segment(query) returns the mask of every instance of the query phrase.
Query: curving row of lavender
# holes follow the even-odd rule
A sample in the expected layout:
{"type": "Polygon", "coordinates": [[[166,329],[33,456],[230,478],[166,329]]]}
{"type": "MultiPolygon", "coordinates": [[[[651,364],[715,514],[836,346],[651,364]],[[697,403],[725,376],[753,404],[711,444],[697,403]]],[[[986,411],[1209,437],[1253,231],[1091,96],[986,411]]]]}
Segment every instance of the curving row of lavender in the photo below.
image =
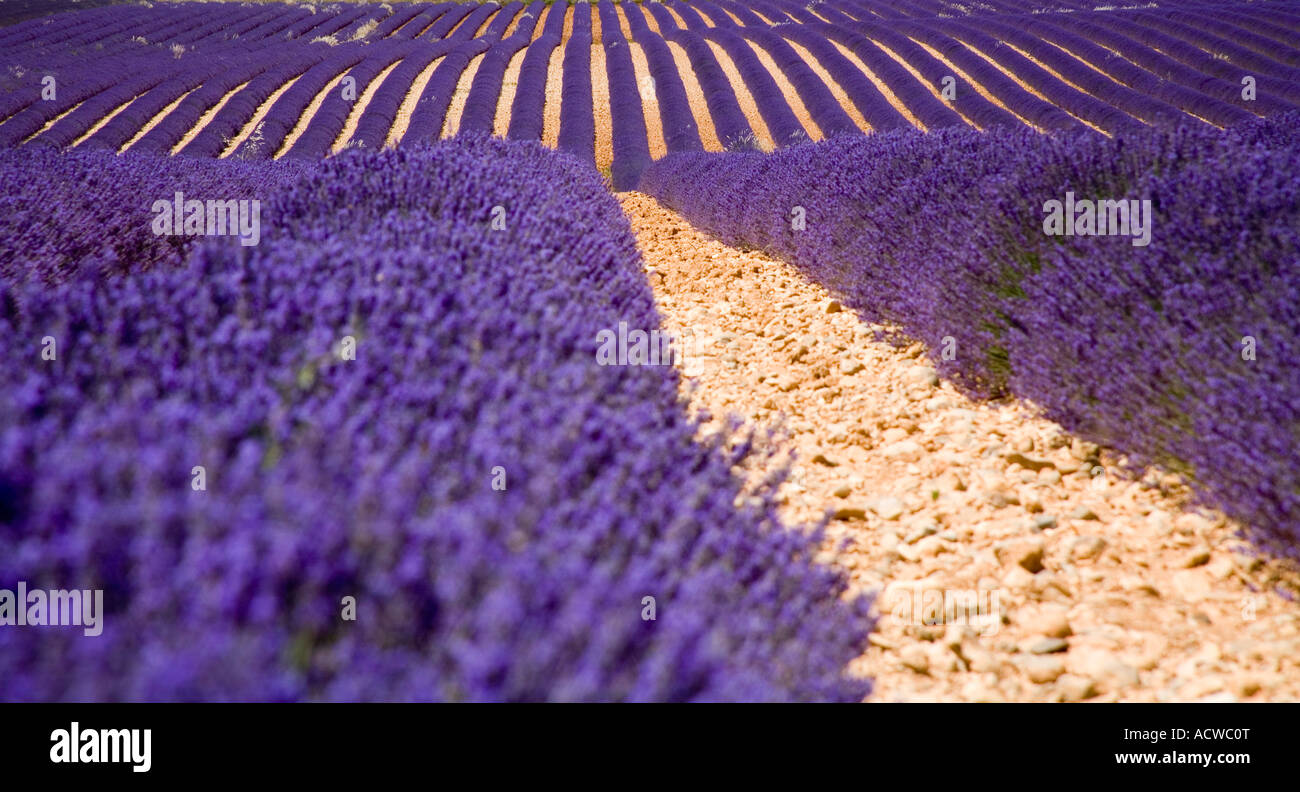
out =
{"type": "Polygon", "coordinates": [[[507,138],[514,140],[541,140],[543,131],[546,88],[549,62],[553,52],[562,42],[565,15],[548,12],[537,36],[527,48],[521,62],[515,95],[512,103],[507,138]]]}
{"type": "Polygon", "coordinates": [[[529,144],[468,138],[424,148],[344,153],[321,164],[224,161],[33,149],[0,153],[0,175],[9,186],[1,213],[0,332],[16,350],[0,388],[0,581],[37,588],[104,590],[103,635],[87,638],[78,627],[0,630],[0,700],[363,699],[577,700],[862,699],[870,684],[844,676],[870,630],[869,601],[844,598],[846,579],[811,559],[821,539],[778,523],[771,489],[749,494],[731,471],[748,451],[695,440],[670,367],[596,365],[597,333],[620,325],[651,331],[659,325],[629,225],[598,175],[578,160],[529,144]],[[255,198],[265,201],[260,246],[210,241],[181,251],[150,237],[149,206],[179,189],[189,198],[255,198]],[[343,619],[345,597],[355,597],[355,620],[343,619]],[[46,336],[56,340],[54,359],[42,358],[46,336]]]}
{"type": "Polygon", "coordinates": [[[610,112],[612,161],[611,166],[611,182],[614,189],[625,190],[634,188],[644,167],[651,161],[645,117],[643,110],[641,93],[629,44],[624,38],[618,24],[618,17],[611,3],[599,3],[596,10],[601,26],[601,44],[605,54],[610,112]]]}
{"type": "Polygon", "coordinates": [[[663,158],[646,170],[640,187],[729,243],[755,246],[787,259],[833,291],[868,320],[886,320],[929,346],[941,372],[979,397],[1011,394],[1031,400],[1068,429],[1118,450],[1139,466],[1152,463],[1186,476],[1202,500],[1244,523],[1252,540],[1277,555],[1300,558],[1300,322],[1300,112],[1221,131],[1203,128],[1134,131],[1109,139],[1085,133],[1045,136],[1019,130],[899,132],[815,144],[772,153],[684,154],[663,158]],[[1049,201],[1069,201],[1068,193],[1078,200],[1150,200],[1149,245],[1132,226],[1128,235],[1049,235],[1049,201]],[[806,230],[792,228],[794,207],[806,211],[806,230]]]}
{"type": "Polygon", "coordinates": [[[497,106],[500,100],[505,74],[512,59],[528,45],[541,11],[546,6],[539,0],[534,0],[525,8],[521,2],[512,3],[518,13],[503,18],[517,25],[511,36],[502,38],[506,26],[490,31],[485,36],[490,40],[498,39],[485,54],[476,73],[469,93],[466,100],[458,132],[471,134],[490,135],[494,131],[497,106]]]}
{"type": "Polygon", "coordinates": [[[172,158],[133,154],[121,161],[103,151],[80,151],[61,153],[52,147],[31,147],[18,151],[0,151],[0,180],[7,188],[0,196],[0,279],[7,295],[26,282],[32,288],[65,282],[83,272],[111,275],[177,264],[192,238],[153,234],[150,209],[154,200],[173,198],[176,191],[197,198],[248,199],[263,198],[287,184],[310,175],[312,167],[302,162],[247,163],[184,157],[172,158]]]}
{"type": "Polygon", "coordinates": [[[592,35],[593,10],[589,4],[574,5],[571,36],[566,44],[561,64],[562,76],[560,95],[560,114],[557,144],[559,150],[568,152],[594,166],[595,124],[593,110],[593,92],[590,62],[593,42],[592,35]]]}

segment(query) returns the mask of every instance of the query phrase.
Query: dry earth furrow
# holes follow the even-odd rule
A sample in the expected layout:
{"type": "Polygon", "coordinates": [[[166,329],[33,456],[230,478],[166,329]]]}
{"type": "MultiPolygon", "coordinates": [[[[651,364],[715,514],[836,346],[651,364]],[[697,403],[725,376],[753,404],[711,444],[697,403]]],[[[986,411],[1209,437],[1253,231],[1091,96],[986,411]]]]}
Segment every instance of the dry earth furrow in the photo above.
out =
{"type": "Polygon", "coordinates": [[[416,106],[434,72],[446,56],[440,54],[424,68],[412,82],[395,116],[386,141],[386,147],[391,148],[397,146],[404,136],[408,128],[416,106]]]}
{"type": "Polygon", "coordinates": [[[689,108],[697,127],[702,145],[706,151],[723,151],[723,146],[717,134],[704,92],[692,67],[687,53],[681,45],[672,41],[667,43],[686,94],[689,108]]]}
{"type": "Polygon", "coordinates": [[[510,121],[510,114],[517,90],[522,63],[529,47],[523,47],[512,57],[503,76],[502,85],[494,117],[493,134],[499,137],[507,137],[510,121]]]}
{"type": "Polygon", "coordinates": [[[620,30],[625,40],[631,42],[633,37],[631,31],[629,23],[626,16],[625,4],[620,3],[615,6],[615,12],[619,22],[620,30]]]}
{"type": "MultiPolygon", "coordinates": [[[[1027,119],[1012,110],[1003,100],[950,61],[947,57],[931,46],[916,39],[911,39],[915,44],[925,51],[951,71],[954,75],[966,85],[971,87],[984,99],[1016,118],[1024,124],[1040,132],[1047,132],[1043,128],[1033,124],[1027,119]]],[[[904,60],[891,51],[882,46],[884,50],[906,67],[910,69],[904,60]]],[[[944,100],[947,105],[951,106],[951,103],[944,100]]]]}
{"type": "Polygon", "coordinates": [[[326,99],[340,84],[344,78],[348,75],[349,69],[345,69],[335,76],[318,92],[299,117],[298,122],[286,137],[284,141],[274,156],[276,158],[280,158],[290,151],[304,133],[326,99]]]}
{"type": "Polygon", "coordinates": [[[641,4],[633,4],[629,13],[642,13],[647,25],[654,34],[661,36],[662,32],[657,20],[651,12],[641,4]]]}
{"type": "Polygon", "coordinates": [[[763,151],[769,152],[775,149],[775,142],[758,108],[756,101],[746,85],[744,78],[727,52],[716,42],[705,40],[731,86],[734,95],[740,108],[757,140],[758,148],[763,151]]]}
{"type": "Polygon", "coordinates": [[[869,133],[872,129],[870,125],[844,89],[830,74],[811,52],[802,46],[787,39],[786,42],[791,48],[808,66],[825,85],[835,98],[839,105],[859,129],[869,133]]]}
{"type": "Polygon", "coordinates": [[[530,43],[537,41],[543,33],[548,16],[554,5],[548,5],[544,7],[539,15],[530,39],[530,43]]]}
{"type": "Polygon", "coordinates": [[[75,148],[110,122],[118,115],[126,109],[144,93],[135,96],[125,101],[103,116],[92,125],[72,142],[69,147],[75,148]]]}
{"type": "Polygon", "coordinates": [[[629,41],[629,48],[638,88],[642,98],[643,117],[646,125],[649,151],[652,158],[659,159],[667,154],[666,144],[657,93],[654,89],[654,80],[650,73],[647,57],[639,44],[629,41]]]}
{"type": "MultiPolygon", "coordinates": [[[[545,100],[543,112],[543,128],[541,142],[546,146],[552,148],[557,147],[561,116],[563,69],[563,58],[570,37],[566,34],[559,45],[551,51],[545,85],[545,100]]],[[[568,31],[570,23],[566,21],[565,26],[568,31]]]]}
{"type": "Polygon", "coordinates": [[[293,86],[302,77],[300,75],[292,78],[278,88],[261,103],[250,119],[232,139],[227,144],[220,157],[224,158],[230,156],[251,136],[257,133],[263,120],[279,98],[293,86]]]}
{"type": "Polygon", "coordinates": [[[133,145],[141,138],[149,132],[188,97],[194,91],[199,89],[197,87],[186,91],[165,107],[145,124],[123,145],[118,149],[118,153],[125,151],[133,145]]]}
{"type": "Polygon", "coordinates": [[[484,52],[476,55],[471,59],[459,77],[445,115],[440,137],[453,137],[459,131],[460,123],[464,110],[474,79],[486,53],[484,52]]]}
{"type": "MultiPolygon", "coordinates": [[[[867,77],[891,105],[911,124],[918,129],[926,131],[926,127],[907,106],[872,69],[852,51],[838,42],[832,41],[832,45],[867,77]]],[[[913,70],[914,77],[924,85],[929,85],[913,70]]],[[[931,86],[931,92],[943,102],[942,98],[931,86]]]]}
{"type": "Polygon", "coordinates": [[[246,87],[250,81],[246,81],[233,88],[219,99],[215,104],[206,110],[195,124],[169,152],[175,154],[185,148],[193,139],[197,137],[233,96],[246,87]]]}
{"type": "Polygon", "coordinates": [[[599,39],[594,38],[589,57],[591,73],[593,117],[595,130],[594,145],[594,153],[597,169],[604,173],[609,172],[612,167],[613,157],[613,137],[606,53],[599,39]]]}
{"type": "Polygon", "coordinates": [[[391,73],[403,63],[403,59],[398,59],[384,69],[374,78],[370,82],[356,101],[346,120],[343,128],[338,135],[331,148],[331,153],[338,153],[347,147],[350,143],[362,116],[377,92],[391,73]]]}
{"type": "Polygon", "coordinates": [[[747,38],[745,41],[771,76],[810,140],[815,141],[822,140],[824,136],[820,128],[812,117],[797,90],[767,50],[747,38]]]}

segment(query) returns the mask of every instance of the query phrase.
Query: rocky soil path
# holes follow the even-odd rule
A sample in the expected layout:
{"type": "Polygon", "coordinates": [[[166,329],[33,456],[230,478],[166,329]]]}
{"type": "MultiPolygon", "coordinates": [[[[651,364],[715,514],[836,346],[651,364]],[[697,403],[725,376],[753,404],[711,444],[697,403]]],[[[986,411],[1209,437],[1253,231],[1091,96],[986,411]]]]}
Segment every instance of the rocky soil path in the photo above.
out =
{"type": "Polygon", "coordinates": [[[1157,473],[1135,482],[1116,475],[1116,460],[1038,416],[1025,404],[975,404],[935,377],[919,344],[903,350],[875,340],[875,332],[792,268],[759,253],[736,250],[710,239],[644,194],[622,193],[619,197],[638,238],[665,327],[687,342],[683,396],[717,426],[730,414],[778,435],[768,442],[770,468],[795,455],[791,475],[781,492],[784,515],[792,525],[833,513],[822,561],[846,568],[856,591],[876,591],[881,620],[870,647],[851,670],[876,678],[875,700],[1051,701],[1300,700],[1300,605],[1282,595],[1300,590],[1295,572],[1250,556],[1221,515],[1186,510],[1187,491],[1157,473]]]}

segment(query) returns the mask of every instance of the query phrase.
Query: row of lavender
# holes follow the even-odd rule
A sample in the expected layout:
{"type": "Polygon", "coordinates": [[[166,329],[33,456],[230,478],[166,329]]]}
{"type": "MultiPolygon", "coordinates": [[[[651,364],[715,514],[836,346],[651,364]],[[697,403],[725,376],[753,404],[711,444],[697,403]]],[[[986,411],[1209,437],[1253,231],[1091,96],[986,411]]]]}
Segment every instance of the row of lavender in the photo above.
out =
{"type": "Polygon", "coordinates": [[[770,490],[744,491],[731,469],[748,451],[694,440],[695,427],[679,406],[673,367],[597,365],[598,332],[621,325],[652,331],[659,324],[627,221],[593,169],[536,145],[467,137],[426,149],[344,154],[323,163],[256,163],[44,150],[0,152],[0,177],[9,186],[0,218],[0,332],[16,349],[0,388],[0,580],[5,588],[103,590],[102,635],[39,625],[0,630],[0,700],[201,699],[861,699],[869,688],[843,671],[865,646],[870,602],[844,599],[845,579],[811,560],[820,539],[779,524],[770,490]],[[185,250],[151,234],[151,201],[186,199],[264,199],[262,239],[255,248],[212,241],[185,250]]]}
{"type": "Polygon", "coordinates": [[[754,245],[787,259],[840,296],[867,320],[896,323],[906,336],[926,342],[941,372],[977,396],[1016,395],[1030,400],[1071,431],[1116,449],[1138,465],[1155,464],[1185,476],[1204,501],[1242,522],[1255,542],[1280,556],[1300,557],[1300,228],[1300,113],[1220,131],[1191,128],[1136,132],[1109,139],[1084,134],[1047,136],[1012,130],[978,133],[958,128],[924,135],[906,131],[797,147],[774,153],[684,154],[661,159],[646,171],[641,188],[730,243],[754,245]]]}
{"type": "Polygon", "coordinates": [[[1028,14],[993,6],[964,15],[888,14],[852,0],[801,6],[792,0],[706,0],[559,6],[538,1],[501,6],[448,3],[345,7],[312,14],[292,6],[230,6],[215,16],[207,4],[93,10],[20,25],[0,34],[0,46],[11,61],[0,92],[0,145],[40,144],[255,158],[328,155],[348,145],[378,148],[391,143],[414,145],[461,131],[498,131],[501,110],[511,139],[541,140],[551,55],[562,47],[559,147],[594,162],[595,124],[590,70],[592,45],[603,47],[611,98],[614,186],[628,189],[650,156],[649,139],[656,124],[669,153],[699,150],[706,144],[685,87],[691,78],[700,84],[710,125],[709,148],[740,149],[914,126],[921,128],[1031,126],[1044,131],[1098,130],[1109,133],[1192,122],[1226,126],[1300,107],[1300,17],[1284,3],[1028,14]],[[458,127],[449,113],[459,82],[473,69],[458,127]],[[518,67],[517,88],[508,108],[498,107],[509,69],[518,67]],[[758,118],[746,117],[730,69],[754,102],[758,118]],[[792,85],[809,117],[801,120],[778,80],[792,85]],[[372,98],[347,134],[349,119],[361,95],[372,98]],[[57,79],[57,96],[45,97],[47,77],[57,79]],[[399,122],[403,105],[414,98],[413,115],[399,122]],[[691,73],[678,71],[682,55],[691,73]]]}

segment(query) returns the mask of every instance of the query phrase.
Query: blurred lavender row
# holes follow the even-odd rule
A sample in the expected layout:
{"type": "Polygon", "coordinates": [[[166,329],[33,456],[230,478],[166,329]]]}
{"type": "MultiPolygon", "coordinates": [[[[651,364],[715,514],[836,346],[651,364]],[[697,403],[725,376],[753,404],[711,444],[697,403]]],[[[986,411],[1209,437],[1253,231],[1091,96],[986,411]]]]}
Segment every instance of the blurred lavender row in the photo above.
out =
{"type": "Polygon", "coordinates": [[[422,149],[342,154],[316,166],[25,150],[0,154],[13,188],[8,208],[42,206],[54,217],[5,249],[0,288],[0,332],[15,352],[0,388],[0,581],[45,588],[104,589],[104,632],[94,639],[76,628],[30,627],[0,629],[0,700],[791,700],[860,700],[870,683],[844,676],[872,625],[867,598],[845,599],[846,579],[811,560],[820,538],[777,522],[771,488],[745,492],[731,467],[749,453],[744,437],[696,442],[670,367],[596,365],[597,333],[621,323],[651,331],[659,322],[628,223],[598,175],[581,161],[529,143],[464,139],[422,149]],[[193,198],[234,197],[264,200],[261,244],[198,240],[185,250],[149,239],[149,203],[180,188],[193,198]],[[344,597],[356,598],[356,621],[342,619],[344,597]],[[240,194],[217,195],[210,170],[240,194]],[[57,339],[57,358],[42,359],[44,338],[57,339]],[[98,214],[83,218],[73,187],[98,214]],[[195,490],[195,466],[205,469],[205,489],[195,490]],[[351,338],[356,359],[338,353],[351,338]]]}

